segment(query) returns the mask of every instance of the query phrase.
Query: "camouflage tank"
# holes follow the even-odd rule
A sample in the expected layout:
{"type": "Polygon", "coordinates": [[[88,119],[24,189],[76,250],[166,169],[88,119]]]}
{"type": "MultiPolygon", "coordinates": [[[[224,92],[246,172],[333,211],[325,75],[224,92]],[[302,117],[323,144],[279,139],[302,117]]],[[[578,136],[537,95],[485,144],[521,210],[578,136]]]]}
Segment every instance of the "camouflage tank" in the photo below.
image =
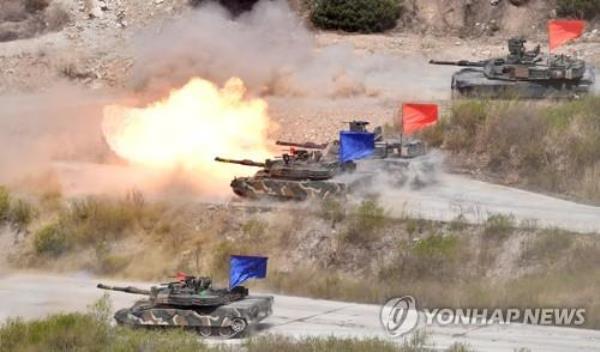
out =
{"type": "Polygon", "coordinates": [[[595,80],[593,67],[586,65],[585,61],[567,56],[541,53],[539,44],[534,50],[527,51],[525,47],[526,40],[520,36],[508,41],[509,54],[505,57],[494,58],[476,62],[464,60],[454,62],[430,60],[430,64],[441,65],[450,65],[466,67],[453,74],[451,88],[454,97],[522,98],[576,98],[589,92],[595,80]]]}
{"type": "Polygon", "coordinates": [[[337,154],[330,151],[310,151],[303,149],[294,150],[290,153],[283,154],[281,158],[269,159],[262,163],[249,160],[237,160],[227,159],[216,157],[215,161],[263,168],[252,177],[236,177],[230,184],[235,194],[241,197],[250,199],[267,198],[282,200],[305,200],[310,198],[325,199],[342,195],[346,193],[346,184],[339,182],[334,182],[330,179],[344,172],[351,171],[355,168],[355,164],[351,162],[342,164],[337,160],[337,154]]]}
{"type": "MultiPolygon", "coordinates": [[[[375,135],[375,150],[370,159],[378,159],[397,158],[408,159],[418,157],[426,154],[426,147],[423,141],[413,138],[384,138],[383,127],[379,126],[372,131],[375,135]]],[[[299,143],[284,141],[276,141],[276,145],[309,149],[315,149],[326,150],[326,154],[331,158],[337,158],[339,150],[339,141],[336,140],[332,143],[319,144],[312,142],[299,143]]],[[[349,124],[349,131],[354,132],[370,132],[367,127],[370,123],[367,121],[355,120],[347,123],[349,124]]]]}
{"type": "Polygon", "coordinates": [[[114,287],[98,284],[98,288],[106,290],[118,291],[147,296],[147,298],[137,301],[132,307],[120,310],[115,313],[114,318],[118,324],[135,327],[183,327],[196,330],[202,337],[219,336],[225,338],[231,338],[239,336],[247,330],[248,326],[255,324],[272,314],[273,296],[249,296],[248,290],[241,285],[230,289],[212,289],[211,278],[187,276],[182,280],[154,286],[148,290],[131,287],[114,287]]]}

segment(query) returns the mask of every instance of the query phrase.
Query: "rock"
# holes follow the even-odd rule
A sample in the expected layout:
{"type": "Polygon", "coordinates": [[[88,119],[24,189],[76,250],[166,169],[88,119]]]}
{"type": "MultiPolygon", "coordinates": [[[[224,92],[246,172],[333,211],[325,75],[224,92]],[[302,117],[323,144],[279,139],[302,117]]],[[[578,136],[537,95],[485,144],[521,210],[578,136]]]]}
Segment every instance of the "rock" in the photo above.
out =
{"type": "Polygon", "coordinates": [[[101,0],[101,1],[98,2],[98,6],[102,11],[106,11],[110,9],[108,7],[106,3],[106,2],[101,0]]]}
{"type": "Polygon", "coordinates": [[[94,18],[102,18],[103,16],[103,12],[99,5],[92,8],[92,9],[89,13],[89,17],[93,19],[94,18]]]}
{"type": "Polygon", "coordinates": [[[162,4],[164,1],[165,0],[156,0],[154,1],[156,5],[162,4]]]}

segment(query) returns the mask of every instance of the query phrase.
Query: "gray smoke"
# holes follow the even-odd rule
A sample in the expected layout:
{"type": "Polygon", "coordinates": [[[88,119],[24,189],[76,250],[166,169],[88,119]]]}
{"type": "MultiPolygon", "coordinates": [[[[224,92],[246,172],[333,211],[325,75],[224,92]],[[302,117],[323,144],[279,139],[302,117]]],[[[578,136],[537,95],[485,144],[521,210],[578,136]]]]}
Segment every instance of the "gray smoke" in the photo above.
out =
{"type": "Polygon", "coordinates": [[[266,95],[285,96],[332,97],[365,96],[404,96],[424,99],[446,96],[450,78],[443,68],[430,68],[423,57],[399,58],[365,52],[359,53],[349,44],[339,44],[319,47],[312,32],[308,30],[300,17],[290,9],[285,1],[264,1],[258,3],[253,10],[235,19],[231,18],[225,10],[214,4],[204,6],[178,21],[165,25],[160,33],[145,33],[138,38],[137,44],[138,61],[134,68],[134,87],[141,90],[155,89],[159,91],[183,84],[193,76],[199,76],[221,83],[233,76],[241,77],[253,91],[266,95]]]}

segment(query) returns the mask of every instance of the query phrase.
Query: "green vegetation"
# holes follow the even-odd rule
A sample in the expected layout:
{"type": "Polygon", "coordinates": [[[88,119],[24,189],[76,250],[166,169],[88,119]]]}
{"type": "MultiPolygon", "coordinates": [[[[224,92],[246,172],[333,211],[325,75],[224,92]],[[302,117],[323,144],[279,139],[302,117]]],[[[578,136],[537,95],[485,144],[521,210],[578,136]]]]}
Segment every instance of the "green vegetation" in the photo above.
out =
{"type": "Polygon", "coordinates": [[[484,235],[489,238],[499,239],[503,239],[511,233],[515,228],[515,224],[514,217],[510,215],[494,214],[489,215],[484,225],[484,235]]]}
{"type": "Polygon", "coordinates": [[[522,259],[525,261],[544,261],[552,263],[560,259],[563,254],[571,249],[575,241],[575,235],[559,229],[548,229],[543,231],[534,238],[534,240],[527,244],[526,248],[522,254],[522,259]]]}
{"type": "Polygon", "coordinates": [[[353,244],[364,244],[375,239],[376,236],[380,234],[380,230],[386,225],[387,218],[384,207],[383,209],[376,200],[370,199],[362,201],[360,205],[351,210],[349,215],[349,219],[344,230],[340,233],[342,242],[353,244]]]}
{"type": "Polygon", "coordinates": [[[21,199],[17,199],[11,204],[10,215],[10,220],[15,227],[21,230],[26,228],[26,226],[30,224],[33,219],[35,214],[35,210],[33,206],[28,202],[21,199]]]}
{"type": "Polygon", "coordinates": [[[32,204],[23,199],[11,197],[10,193],[7,188],[0,186],[0,225],[4,222],[11,224],[16,230],[23,231],[29,225],[35,216],[36,210],[32,204]]]}
{"type": "Polygon", "coordinates": [[[600,0],[557,0],[557,15],[564,17],[570,17],[590,20],[599,15],[600,15],[600,0]]]}
{"type": "Polygon", "coordinates": [[[341,30],[349,32],[361,32],[365,33],[380,32],[393,28],[401,13],[402,9],[402,1],[396,0],[314,0],[312,5],[311,18],[312,22],[318,27],[329,30],[341,30]]]}
{"type": "MultiPolygon", "coordinates": [[[[318,207],[316,211],[286,209],[258,212],[244,208],[210,207],[194,204],[182,211],[182,207],[146,203],[140,194],[118,199],[91,198],[75,201],[60,201],[58,207],[39,207],[44,212],[28,226],[32,233],[9,260],[22,267],[80,270],[151,280],[163,280],[178,271],[211,275],[219,286],[227,279],[228,259],[231,254],[264,255],[270,258],[268,279],[252,282],[251,287],[280,293],[320,298],[380,304],[391,296],[410,294],[416,296],[423,307],[458,306],[498,307],[547,306],[561,304],[584,307],[589,310],[587,327],[600,327],[600,303],[594,296],[600,289],[600,248],[594,237],[553,229],[541,229],[532,221],[517,222],[511,216],[491,215],[483,224],[469,224],[463,215],[447,223],[411,218],[390,219],[377,200],[371,199],[347,208],[336,203],[322,205],[333,211],[331,216],[318,207]]],[[[138,331],[122,338],[141,339],[146,335],[138,331]]]]}
{"type": "Polygon", "coordinates": [[[0,187],[0,222],[8,219],[10,208],[10,195],[8,191],[5,187],[1,186],[0,187]]]}
{"type": "Polygon", "coordinates": [[[332,198],[328,198],[321,203],[321,217],[326,220],[331,222],[333,228],[338,223],[344,220],[345,216],[346,216],[345,209],[342,204],[337,200],[332,198]]]}
{"type": "Polygon", "coordinates": [[[181,330],[164,330],[158,331],[134,330],[123,327],[116,327],[109,325],[112,319],[111,305],[107,294],[90,306],[87,313],[77,313],[52,315],[42,320],[26,321],[19,319],[8,320],[0,326],[0,352],[85,351],[95,351],[99,352],[108,351],[130,352],[139,351],[216,351],[220,349],[210,349],[200,342],[195,334],[181,330]]]}
{"type": "Polygon", "coordinates": [[[38,230],[34,236],[34,247],[37,254],[53,256],[58,256],[64,253],[69,247],[69,240],[58,224],[48,224],[38,230]]]}
{"type": "Polygon", "coordinates": [[[597,181],[600,176],[600,117],[597,112],[600,107],[600,97],[587,97],[580,100],[550,105],[519,101],[463,101],[455,102],[446,119],[432,130],[422,134],[425,138],[451,152],[459,163],[468,168],[481,169],[487,174],[530,189],[567,195],[594,202],[600,202],[600,185],[597,181]],[[440,143],[439,135],[445,136],[440,143]]]}
{"type": "MultiPolygon", "coordinates": [[[[301,352],[326,351],[335,352],[422,352],[431,351],[425,346],[428,336],[423,332],[418,331],[401,344],[379,339],[362,339],[327,337],[305,337],[299,339],[277,335],[264,335],[242,341],[241,346],[221,344],[208,346],[202,342],[194,332],[181,329],[149,330],[110,326],[110,304],[106,296],[93,305],[87,313],[77,313],[52,315],[42,320],[26,321],[19,319],[12,319],[0,325],[0,352],[52,352],[65,351],[116,352],[163,351],[202,352],[231,352],[243,350],[249,352],[274,352],[278,351],[301,352]]],[[[469,351],[464,345],[456,344],[448,351],[469,351]]]]}

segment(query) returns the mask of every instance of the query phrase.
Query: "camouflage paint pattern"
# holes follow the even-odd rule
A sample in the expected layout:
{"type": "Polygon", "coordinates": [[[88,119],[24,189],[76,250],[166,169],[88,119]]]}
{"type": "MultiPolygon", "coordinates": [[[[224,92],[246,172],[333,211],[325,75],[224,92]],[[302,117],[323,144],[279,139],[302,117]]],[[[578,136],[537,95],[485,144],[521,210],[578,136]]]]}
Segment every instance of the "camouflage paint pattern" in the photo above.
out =
{"type": "Polygon", "coordinates": [[[509,55],[475,62],[464,60],[455,62],[430,60],[430,64],[443,65],[452,65],[466,67],[453,74],[451,85],[453,97],[516,98],[576,98],[589,92],[594,84],[595,78],[594,68],[588,65],[583,60],[561,55],[545,54],[540,52],[539,45],[533,50],[526,50],[524,38],[516,37],[508,40],[509,55]]]}
{"type": "Polygon", "coordinates": [[[131,326],[162,326],[198,328],[202,327],[217,328],[230,327],[236,318],[244,321],[246,325],[254,324],[264,319],[272,314],[272,309],[273,297],[267,296],[249,296],[242,300],[233,302],[229,304],[213,307],[197,307],[193,309],[186,309],[167,306],[154,305],[147,300],[138,301],[134,306],[128,309],[122,309],[116,312],[115,316],[115,320],[120,324],[131,326]]]}
{"type": "Polygon", "coordinates": [[[327,199],[333,197],[341,197],[345,195],[347,188],[345,184],[328,181],[301,181],[254,177],[238,177],[231,182],[231,186],[235,194],[241,197],[253,199],[266,197],[284,200],[327,199]]]}

